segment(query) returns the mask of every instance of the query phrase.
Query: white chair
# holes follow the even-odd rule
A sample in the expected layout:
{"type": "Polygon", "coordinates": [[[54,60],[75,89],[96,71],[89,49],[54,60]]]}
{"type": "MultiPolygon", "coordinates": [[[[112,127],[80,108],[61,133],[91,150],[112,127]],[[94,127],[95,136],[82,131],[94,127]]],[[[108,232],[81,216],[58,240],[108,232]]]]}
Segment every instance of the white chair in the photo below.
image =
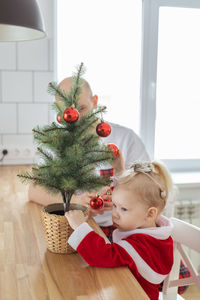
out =
{"type": "Polygon", "coordinates": [[[171,271],[165,279],[163,283],[163,289],[162,293],[159,293],[159,300],[170,300],[185,299],[178,294],[178,287],[187,285],[196,284],[200,291],[200,276],[197,272],[185,250],[183,249],[183,245],[200,253],[200,228],[188,223],[181,220],[175,218],[171,218],[174,228],[172,233],[172,237],[174,242],[174,263],[171,271]],[[191,277],[179,279],[179,275],[180,263],[181,258],[183,259],[184,263],[188,268],[191,274],[191,277]]]}

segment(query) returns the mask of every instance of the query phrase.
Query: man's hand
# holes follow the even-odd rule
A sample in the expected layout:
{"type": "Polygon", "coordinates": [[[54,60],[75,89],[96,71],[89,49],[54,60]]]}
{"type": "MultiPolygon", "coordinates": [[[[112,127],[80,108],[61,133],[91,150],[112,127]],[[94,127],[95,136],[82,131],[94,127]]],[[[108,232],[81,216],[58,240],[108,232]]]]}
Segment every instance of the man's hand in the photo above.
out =
{"type": "Polygon", "coordinates": [[[74,229],[74,230],[87,220],[88,217],[85,217],[82,211],[78,210],[72,210],[70,211],[65,213],[65,217],[66,217],[72,229],[74,229]]]}
{"type": "Polygon", "coordinates": [[[89,217],[93,217],[98,215],[99,213],[100,215],[104,214],[105,211],[109,211],[112,210],[113,205],[112,202],[104,202],[104,206],[100,209],[95,209],[97,210],[90,208],[89,213],[89,217]]]}
{"type": "Polygon", "coordinates": [[[72,198],[71,203],[74,203],[88,207],[89,207],[90,203],[89,204],[90,200],[90,194],[89,192],[85,192],[83,193],[79,194],[81,195],[73,194],[72,198]]]}
{"type": "Polygon", "coordinates": [[[103,187],[99,194],[101,198],[107,202],[111,202],[112,200],[112,191],[109,186],[104,186],[106,187],[103,187]]]}
{"type": "Polygon", "coordinates": [[[114,172],[114,176],[116,175],[120,175],[125,169],[125,165],[123,157],[121,152],[120,149],[117,156],[112,162],[112,164],[111,162],[114,172]]]}
{"type": "MultiPolygon", "coordinates": [[[[105,211],[109,211],[112,210],[113,206],[112,201],[112,192],[109,186],[105,186],[107,187],[103,187],[103,189],[98,193],[100,197],[104,200],[104,206],[100,209],[92,209],[90,206],[89,215],[91,217],[93,217],[98,215],[99,213],[100,215],[104,214],[105,211]]],[[[90,199],[90,201],[92,197],[96,196],[96,193],[94,193],[89,195],[90,199]]]]}
{"type": "Polygon", "coordinates": [[[101,191],[98,193],[100,196],[104,201],[104,206],[100,209],[96,210],[92,209],[90,205],[90,201],[92,198],[96,196],[97,192],[89,193],[90,192],[85,192],[80,195],[74,195],[73,194],[71,203],[76,203],[88,207],[89,211],[89,217],[93,217],[98,215],[99,214],[103,215],[105,211],[109,211],[112,210],[113,205],[112,202],[112,192],[109,186],[105,186],[107,187],[103,187],[101,191]]]}

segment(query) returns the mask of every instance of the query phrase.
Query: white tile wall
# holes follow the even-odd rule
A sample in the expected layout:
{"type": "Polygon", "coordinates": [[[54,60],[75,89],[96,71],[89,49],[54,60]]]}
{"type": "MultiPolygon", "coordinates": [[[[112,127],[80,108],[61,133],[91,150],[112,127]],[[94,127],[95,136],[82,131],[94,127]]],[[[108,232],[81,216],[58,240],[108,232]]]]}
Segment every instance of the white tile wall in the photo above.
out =
{"type": "Polygon", "coordinates": [[[0,103],[0,133],[17,133],[17,104],[6,104],[0,103]]]}
{"type": "Polygon", "coordinates": [[[56,10],[55,9],[56,0],[39,0],[38,2],[40,9],[42,12],[45,23],[45,30],[48,38],[51,39],[53,38],[54,34],[54,21],[53,23],[54,18],[54,14],[56,10]]]}
{"type": "Polygon", "coordinates": [[[15,70],[16,68],[16,43],[0,43],[0,69],[7,70],[15,70]],[[7,59],[4,58],[6,57],[7,59]]]}
{"type": "Polygon", "coordinates": [[[52,110],[51,106],[52,108],[52,104],[50,104],[49,107],[49,122],[51,123],[56,121],[56,113],[52,110]]]}
{"type": "Polygon", "coordinates": [[[42,39],[40,40],[21,42],[17,43],[17,57],[18,61],[17,65],[19,69],[24,70],[48,70],[48,40],[46,39],[42,39]]]}
{"type": "Polygon", "coordinates": [[[32,102],[32,94],[33,96],[32,89],[32,72],[8,71],[9,72],[3,71],[2,74],[2,96],[3,102],[32,102]]]}
{"type": "Polygon", "coordinates": [[[2,146],[3,144],[9,147],[12,146],[16,146],[16,145],[20,147],[26,147],[24,146],[32,147],[33,143],[33,136],[28,134],[27,135],[23,134],[24,135],[17,134],[19,135],[10,134],[8,135],[4,134],[2,138],[2,146]]]}
{"type": "MultiPolygon", "coordinates": [[[[38,125],[42,125],[50,123],[54,118],[51,107],[53,99],[47,92],[47,86],[50,81],[55,80],[54,55],[54,32],[55,24],[54,17],[56,0],[38,0],[39,5],[43,15],[47,36],[45,39],[23,42],[0,43],[0,143],[1,149],[9,148],[20,149],[27,147],[34,151],[32,128],[38,125]]],[[[20,161],[10,159],[10,163],[16,164],[22,162],[22,156],[20,161]]],[[[30,163],[34,161],[34,156],[31,162],[31,158],[23,160],[30,163]]],[[[3,164],[7,163],[5,158],[3,164]]]]}
{"type": "MultiPolygon", "coordinates": [[[[53,40],[49,40],[49,70],[52,71],[56,69],[55,64],[55,54],[56,56],[54,49],[54,45],[53,40]]],[[[55,71],[54,74],[55,76],[55,71]]]]}
{"type": "Polygon", "coordinates": [[[53,102],[54,97],[47,92],[48,83],[54,80],[54,76],[53,72],[35,72],[34,75],[34,102],[53,102]]]}
{"type": "Polygon", "coordinates": [[[32,103],[34,104],[19,104],[18,109],[18,114],[19,118],[18,123],[18,129],[20,134],[25,133],[32,133],[32,129],[38,125],[44,125],[48,124],[48,104],[36,104],[32,103]]]}

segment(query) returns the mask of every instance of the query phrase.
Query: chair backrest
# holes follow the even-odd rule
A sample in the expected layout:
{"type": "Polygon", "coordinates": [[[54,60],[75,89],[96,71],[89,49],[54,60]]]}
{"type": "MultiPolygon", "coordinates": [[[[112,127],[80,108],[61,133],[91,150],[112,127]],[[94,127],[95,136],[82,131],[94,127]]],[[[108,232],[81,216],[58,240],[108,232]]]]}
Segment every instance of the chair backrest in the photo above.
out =
{"type": "Polygon", "coordinates": [[[171,218],[171,220],[174,226],[172,234],[172,237],[174,241],[186,246],[198,252],[200,252],[200,228],[198,228],[198,227],[188,223],[176,218],[171,218]]]}
{"type": "Polygon", "coordinates": [[[169,274],[164,281],[163,286],[163,299],[177,300],[177,292],[178,286],[190,285],[195,283],[200,291],[200,276],[197,272],[185,250],[182,246],[187,246],[187,247],[196,251],[200,253],[200,228],[188,223],[181,220],[174,218],[170,218],[174,226],[172,236],[174,243],[174,263],[172,269],[169,274]],[[191,274],[191,277],[178,279],[179,278],[180,262],[181,257],[183,259],[184,263],[188,268],[191,274]]]}

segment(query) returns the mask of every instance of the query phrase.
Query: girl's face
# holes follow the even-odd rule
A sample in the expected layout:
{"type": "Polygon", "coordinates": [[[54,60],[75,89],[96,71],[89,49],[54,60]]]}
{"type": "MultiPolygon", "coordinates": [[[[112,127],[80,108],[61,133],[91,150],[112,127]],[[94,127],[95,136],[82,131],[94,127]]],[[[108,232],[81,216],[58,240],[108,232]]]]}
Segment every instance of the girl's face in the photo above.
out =
{"type": "Polygon", "coordinates": [[[114,189],[112,196],[113,207],[112,214],[113,225],[114,225],[121,231],[127,231],[139,228],[145,228],[147,224],[148,218],[147,219],[148,213],[148,208],[145,204],[141,203],[141,202],[133,192],[126,189],[121,186],[114,189]]]}

